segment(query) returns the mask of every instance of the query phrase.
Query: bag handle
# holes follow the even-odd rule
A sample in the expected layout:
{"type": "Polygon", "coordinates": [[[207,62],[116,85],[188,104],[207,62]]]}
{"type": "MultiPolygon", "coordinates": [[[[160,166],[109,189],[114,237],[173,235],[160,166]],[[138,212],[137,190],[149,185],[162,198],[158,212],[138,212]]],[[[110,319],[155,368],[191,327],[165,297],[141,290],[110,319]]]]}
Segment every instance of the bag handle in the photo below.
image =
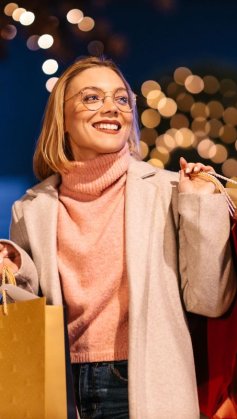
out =
{"type": "Polygon", "coordinates": [[[204,172],[202,171],[196,174],[191,174],[191,177],[197,176],[204,179],[204,180],[208,180],[215,184],[216,187],[220,193],[224,194],[226,201],[228,205],[229,212],[233,219],[237,221],[237,208],[234,202],[228,193],[226,189],[219,180],[218,178],[225,180],[236,185],[237,185],[237,181],[228,178],[222,175],[218,174],[214,172],[204,172]]]}
{"type": "Polygon", "coordinates": [[[10,269],[6,266],[3,266],[2,275],[2,283],[3,287],[2,291],[3,307],[3,311],[4,315],[8,315],[7,295],[7,293],[5,289],[4,290],[4,285],[9,284],[16,285],[16,280],[14,275],[10,269]]]}

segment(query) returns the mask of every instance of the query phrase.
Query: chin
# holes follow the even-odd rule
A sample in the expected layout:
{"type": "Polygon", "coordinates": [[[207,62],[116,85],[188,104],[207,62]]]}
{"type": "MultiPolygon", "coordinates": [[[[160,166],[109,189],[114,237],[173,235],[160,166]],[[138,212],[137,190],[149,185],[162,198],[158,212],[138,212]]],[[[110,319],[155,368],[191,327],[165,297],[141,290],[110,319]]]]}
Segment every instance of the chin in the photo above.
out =
{"type": "Polygon", "coordinates": [[[99,150],[96,150],[100,153],[111,153],[116,152],[120,150],[124,147],[127,142],[127,140],[125,141],[119,141],[115,139],[112,138],[112,141],[107,142],[107,145],[105,141],[102,145],[101,143],[102,147],[99,147],[99,150]]]}

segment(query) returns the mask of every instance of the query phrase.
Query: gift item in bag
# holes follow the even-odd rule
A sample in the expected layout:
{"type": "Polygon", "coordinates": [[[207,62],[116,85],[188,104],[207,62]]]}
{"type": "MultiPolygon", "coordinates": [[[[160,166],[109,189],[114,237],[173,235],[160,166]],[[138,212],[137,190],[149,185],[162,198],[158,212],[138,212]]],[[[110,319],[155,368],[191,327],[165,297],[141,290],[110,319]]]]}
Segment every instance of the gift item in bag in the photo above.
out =
{"type": "Polygon", "coordinates": [[[23,292],[26,299],[32,296],[32,300],[14,302],[7,304],[7,310],[5,304],[0,308],[0,418],[5,419],[67,419],[66,382],[65,365],[64,329],[63,306],[47,306],[45,297],[39,298],[13,285],[2,285],[3,294],[10,295],[11,299],[15,299],[17,294],[21,294],[20,299],[24,299],[23,292]]]}

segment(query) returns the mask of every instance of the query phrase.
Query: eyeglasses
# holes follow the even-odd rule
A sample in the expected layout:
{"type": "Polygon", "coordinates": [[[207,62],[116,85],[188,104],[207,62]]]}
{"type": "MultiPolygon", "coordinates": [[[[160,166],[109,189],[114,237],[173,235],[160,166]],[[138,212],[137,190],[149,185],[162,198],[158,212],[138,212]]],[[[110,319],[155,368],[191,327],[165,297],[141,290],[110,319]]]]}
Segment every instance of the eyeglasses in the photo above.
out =
{"type": "Polygon", "coordinates": [[[134,104],[136,100],[135,94],[131,92],[130,96],[128,92],[125,88],[120,88],[116,89],[113,93],[109,95],[110,92],[105,92],[99,88],[93,87],[87,87],[64,101],[66,102],[75,97],[90,111],[96,111],[100,109],[104,104],[106,97],[112,97],[113,102],[120,111],[125,112],[132,112],[134,104]]]}

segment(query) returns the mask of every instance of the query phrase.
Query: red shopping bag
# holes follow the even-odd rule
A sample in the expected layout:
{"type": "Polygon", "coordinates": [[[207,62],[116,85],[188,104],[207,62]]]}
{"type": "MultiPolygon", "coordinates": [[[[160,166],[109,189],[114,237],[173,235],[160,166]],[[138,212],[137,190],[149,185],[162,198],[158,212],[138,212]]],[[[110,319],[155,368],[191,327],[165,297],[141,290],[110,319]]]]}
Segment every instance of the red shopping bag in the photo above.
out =
{"type": "MultiPolygon", "coordinates": [[[[218,318],[207,318],[200,316],[194,319],[196,323],[195,330],[191,330],[191,335],[193,343],[198,386],[198,390],[200,411],[210,418],[215,419],[235,419],[237,416],[237,295],[227,313],[218,318]]],[[[224,194],[228,205],[232,221],[232,226],[230,236],[231,245],[233,254],[233,259],[237,273],[237,189],[225,189],[221,183],[215,178],[220,176],[213,173],[215,186],[224,194]]],[[[201,177],[207,176],[203,173],[201,177]]]]}

